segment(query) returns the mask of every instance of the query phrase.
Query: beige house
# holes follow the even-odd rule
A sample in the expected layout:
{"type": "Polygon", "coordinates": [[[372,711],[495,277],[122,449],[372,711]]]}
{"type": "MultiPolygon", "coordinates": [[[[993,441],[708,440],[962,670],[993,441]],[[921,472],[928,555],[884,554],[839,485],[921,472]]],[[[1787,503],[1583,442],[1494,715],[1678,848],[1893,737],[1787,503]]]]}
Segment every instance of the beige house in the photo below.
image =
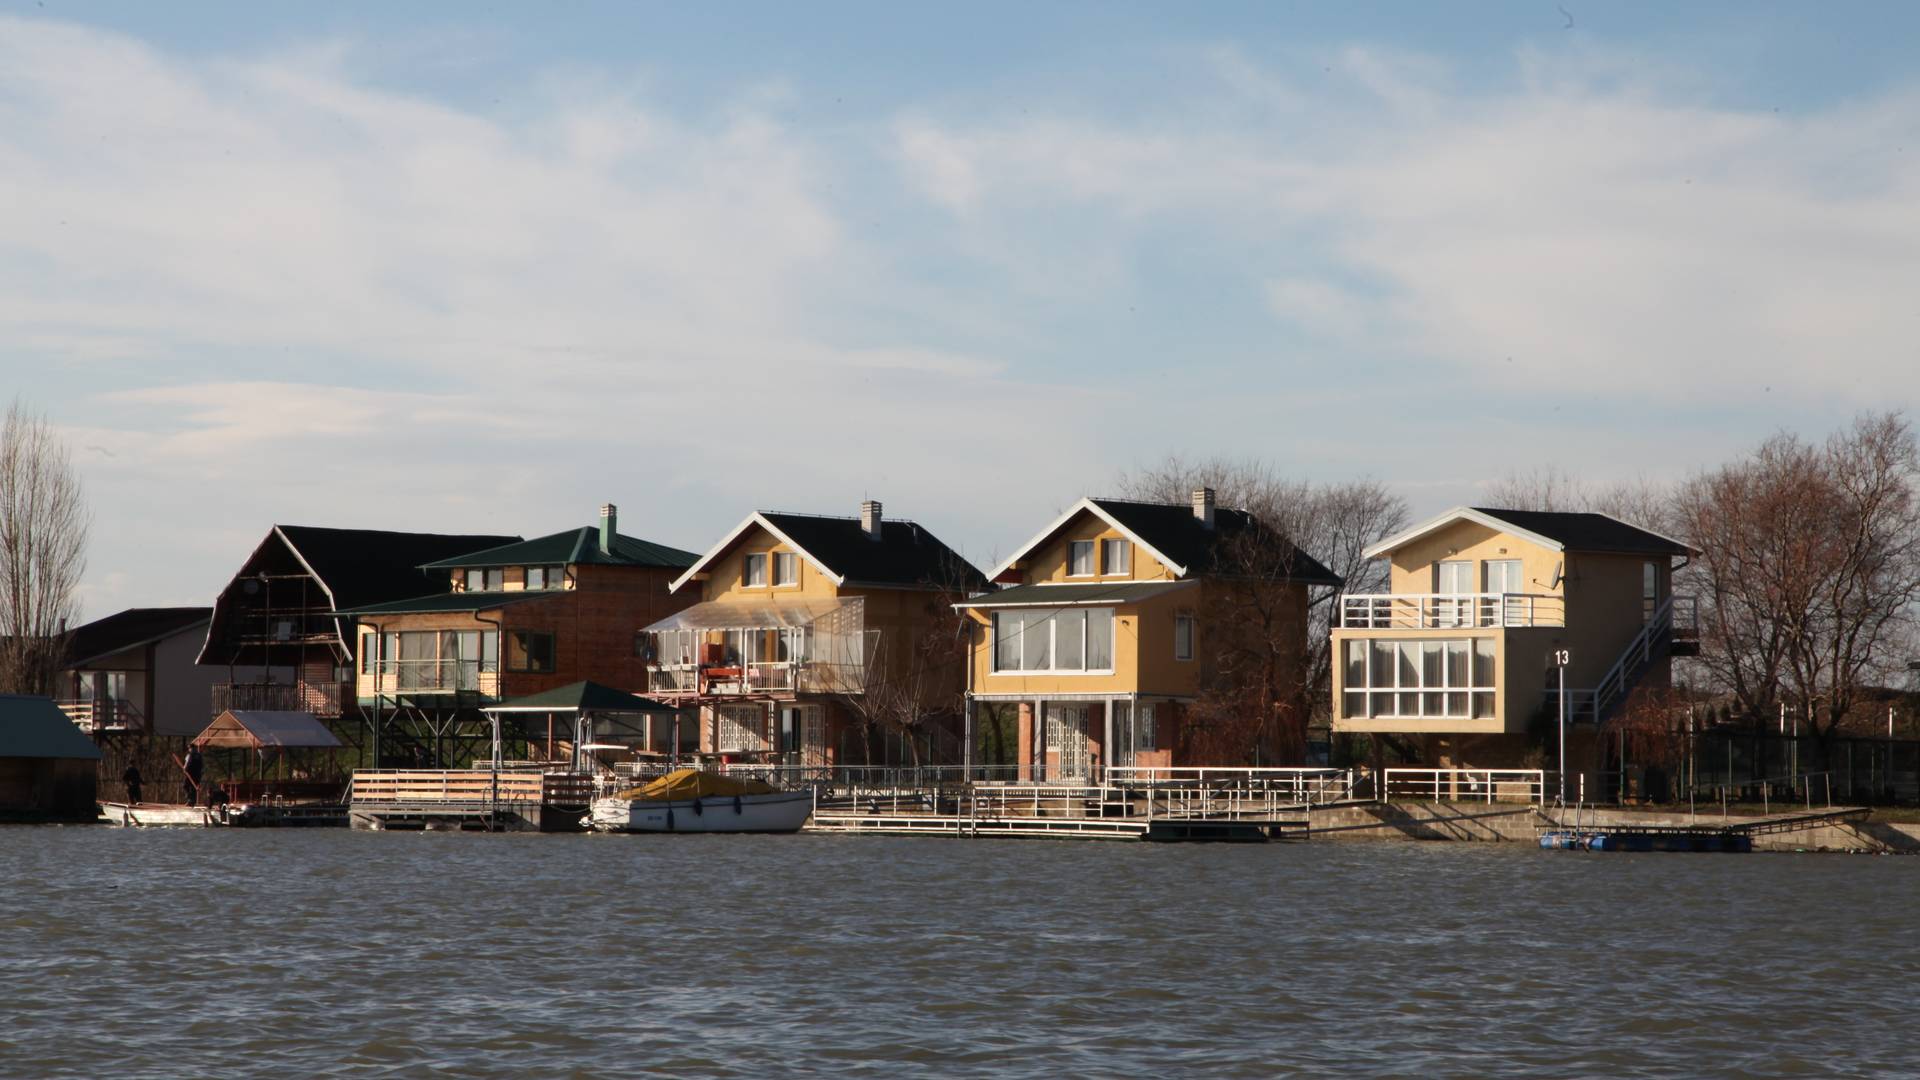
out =
{"type": "Polygon", "coordinates": [[[1458,507],[1369,548],[1366,555],[1391,562],[1391,592],[1342,595],[1333,636],[1333,731],[1395,735],[1416,747],[1428,764],[1455,767],[1511,767],[1522,763],[1535,719],[1551,723],[1560,709],[1560,658],[1564,652],[1567,713],[1574,726],[1588,731],[1615,715],[1638,693],[1671,686],[1671,656],[1697,653],[1690,598],[1672,595],[1673,571],[1694,553],[1685,544],[1606,515],[1458,507]]]}

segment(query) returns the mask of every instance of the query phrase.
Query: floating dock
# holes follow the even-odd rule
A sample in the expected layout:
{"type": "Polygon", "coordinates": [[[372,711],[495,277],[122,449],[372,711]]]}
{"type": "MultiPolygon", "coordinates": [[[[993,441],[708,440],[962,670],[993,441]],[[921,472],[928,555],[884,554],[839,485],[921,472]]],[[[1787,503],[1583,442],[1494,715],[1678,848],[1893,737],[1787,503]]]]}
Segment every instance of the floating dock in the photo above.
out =
{"type": "Polygon", "coordinates": [[[370,830],[524,831],[565,832],[582,831],[595,792],[592,778],[586,774],[479,770],[359,770],[354,773],[348,810],[352,828],[370,830]]]}
{"type": "Polygon", "coordinates": [[[1302,839],[1308,834],[1308,805],[1234,790],[1198,791],[1188,787],[1173,791],[1142,787],[1091,787],[1021,784],[1017,785],[978,785],[965,791],[819,799],[806,831],[876,835],[1035,838],[1169,842],[1263,842],[1275,839],[1302,839]]]}
{"type": "Polygon", "coordinates": [[[1834,808],[1829,810],[1777,815],[1739,823],[1683,825],[1641,825],[1626,823],[1567,827],[1555,825],[1542,828],[1538,843],[1543,849],[1609,852],[1690,852],[1751,853],[1756,835],[1799,831],[1864,819],[1870,812],[1865,808],[1834,808]]]}

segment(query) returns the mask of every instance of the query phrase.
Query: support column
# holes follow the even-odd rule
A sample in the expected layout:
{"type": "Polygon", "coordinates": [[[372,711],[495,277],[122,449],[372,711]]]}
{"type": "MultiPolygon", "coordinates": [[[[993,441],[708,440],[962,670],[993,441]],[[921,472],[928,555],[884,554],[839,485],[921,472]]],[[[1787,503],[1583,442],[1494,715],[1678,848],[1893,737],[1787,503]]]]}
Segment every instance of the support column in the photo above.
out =
{"type": "Polygon", "coordinates": [[[972,695],[968,694],[965,699],[963,718],[963,780],[971,779],[973,762],[977,704],[972,695]]]}
{"type": "Polygon", "coordinates": [[[1035,728],[1036,710],[1033,702],[1021,701],[1018,705],[1017,736],[1017,780],[1030,781],[1034,779],[1033,766],[1038,740],[1035,728]]]}

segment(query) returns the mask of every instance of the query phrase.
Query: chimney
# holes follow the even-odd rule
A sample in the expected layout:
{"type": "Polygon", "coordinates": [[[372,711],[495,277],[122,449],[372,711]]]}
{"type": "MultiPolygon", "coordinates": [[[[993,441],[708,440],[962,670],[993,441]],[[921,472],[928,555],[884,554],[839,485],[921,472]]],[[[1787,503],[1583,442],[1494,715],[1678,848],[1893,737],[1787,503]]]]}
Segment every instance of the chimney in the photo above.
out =
{"type": "Polygon", "coordinates": [[[870,540],[879,541],[882,537],[882,503],[876,500],[866,500],[861,503],[860,516],[862,530],[870,540]]]}
{"type": "Polygon", "coordinates": [[[1192,491],[1192,507],[1195,518],[1199,520],[1203,527],[1210,530],[1214,527],[1215,491],[1210,487],[1202,487],[1192,491]]]}
{"type": "Polygon", "coordinates": [[[599,548],[602,554],[612,554],[617,533],[617,507],[609,502],[600,508],[599,536],[599,548]]]}

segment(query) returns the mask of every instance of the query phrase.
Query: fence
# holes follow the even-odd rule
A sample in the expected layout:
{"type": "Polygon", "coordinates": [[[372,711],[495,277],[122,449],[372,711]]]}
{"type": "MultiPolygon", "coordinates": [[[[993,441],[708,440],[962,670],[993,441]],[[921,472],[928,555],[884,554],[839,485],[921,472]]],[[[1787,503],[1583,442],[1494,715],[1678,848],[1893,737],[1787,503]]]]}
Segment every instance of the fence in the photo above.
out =
{"type": "Polygon", "coordinates": [[[1385,770],[1380,792],[1382,799],[1402,798],[1441,801],[1514,802],[1544,803],[1548,775],[1542,770],[1390,768],[1385,770]]]}
{"type": "Polygon", "coordinates": [[[356,770],[351,781],[350,800],[355,803],[423,805],[434,804],[537,803],[567,805],[588,805],[594,793],[593,778],[580,774],[476,770],[356,770]]]}

